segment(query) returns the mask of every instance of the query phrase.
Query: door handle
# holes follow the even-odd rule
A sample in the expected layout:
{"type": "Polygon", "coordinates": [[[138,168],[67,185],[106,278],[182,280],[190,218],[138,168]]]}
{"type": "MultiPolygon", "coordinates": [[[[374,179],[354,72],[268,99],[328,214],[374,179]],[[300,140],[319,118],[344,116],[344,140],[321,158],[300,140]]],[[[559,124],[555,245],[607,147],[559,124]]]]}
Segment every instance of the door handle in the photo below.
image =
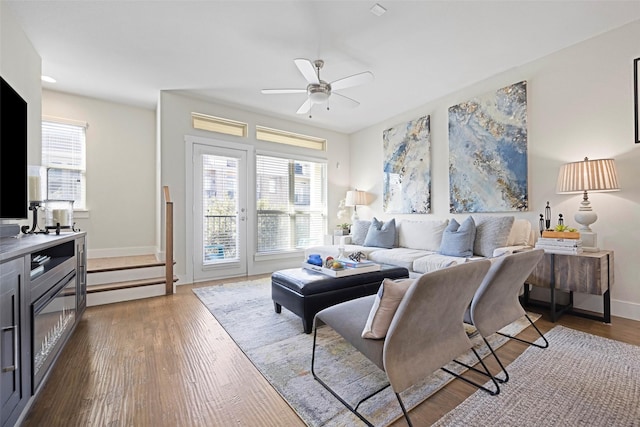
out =
{"type": "Polygon", "coordinates": [[[2,328],[2,333],[12,331],[14,344],[14,356],[13,365],[8,366],[6,367],[2,367],[2,373],[16,371],[18,368],[18,343],[17,324],[12,326],[2,328]]]}

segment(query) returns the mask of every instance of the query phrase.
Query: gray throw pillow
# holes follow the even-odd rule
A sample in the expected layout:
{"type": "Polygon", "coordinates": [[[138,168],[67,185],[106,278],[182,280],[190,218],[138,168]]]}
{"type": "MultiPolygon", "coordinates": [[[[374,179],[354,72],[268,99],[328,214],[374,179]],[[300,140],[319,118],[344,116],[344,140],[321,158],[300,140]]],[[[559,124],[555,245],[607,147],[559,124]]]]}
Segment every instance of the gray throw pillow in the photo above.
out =
{"type": "Polygon", "coordinates": [[[364,246],[372,247],[393,248],[396,237],[396,228],[395,219],[392,219],[386,222],[379,221],[374,217],[368,231],[365,239],[364,246]]]}
{"type": "Polygon", "coordinates": [[[506,246],[507,240],[514,222],[515,216],[502,216],[500,217],[478,217],[474,218],[476,226],[476,233],[474,245],[474,254],[486,257],[493,257],[493,251],[497,248],[506,246]]]}
{"type": "Polygon", "coordinates": [[[355,220],[351,227],[351,243],[355,245],[364,245],[365,239],[367,235],[369,228],[371,224],[371,221],[363,220],[355,220]]]}
{"type": "Polygon", "coordinates": [[[444,255],[460,257],[470,257],[473,255],[474,243],[476,232],[476,227],[473,219],[470,215],[461,225],[455,219],[451,219],[447,227],[444,231],[440,248],[440,254],[444,255]]]}

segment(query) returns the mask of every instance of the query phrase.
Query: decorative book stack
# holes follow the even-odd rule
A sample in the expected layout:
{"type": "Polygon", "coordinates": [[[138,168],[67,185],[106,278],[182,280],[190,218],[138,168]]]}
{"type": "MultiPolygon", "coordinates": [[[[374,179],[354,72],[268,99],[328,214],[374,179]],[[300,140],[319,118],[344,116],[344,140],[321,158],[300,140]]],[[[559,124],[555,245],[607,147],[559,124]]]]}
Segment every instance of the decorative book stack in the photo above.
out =
{"type": "Polygon", "coordinates": [[[544,249],[546,253],[569,254],[579,254],[583,252],[582,242],[578,234],[578,237],[567,238],[547,237],[543,236],[537,240],[535,247],[544,249]]]}

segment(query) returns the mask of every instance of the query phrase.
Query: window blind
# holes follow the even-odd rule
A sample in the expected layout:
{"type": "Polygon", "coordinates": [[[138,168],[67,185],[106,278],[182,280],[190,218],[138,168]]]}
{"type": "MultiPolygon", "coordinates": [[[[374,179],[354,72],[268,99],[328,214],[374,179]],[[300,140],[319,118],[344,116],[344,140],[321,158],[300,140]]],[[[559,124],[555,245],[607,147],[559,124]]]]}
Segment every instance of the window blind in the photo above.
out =
{"type": "Polygon", "coordinates": [[[237,197],[238,193],[238,160],[230,157],[211,155],[202,155],[203,180],[202,193],[204,219],[203,236],[203,251],[204,263],[219,262],[219,261],[237,259],[238,253],[237,215],[238,209],[237,197]]]}
{"type": "Polygon", "coordinates": [[[85,198],[86,190],[85,176],[86,170],[86,126],[52,121],[42,120],[42,163],[47,169],[47,200],[74,200],[74,209],[86,209],[86,202],[85,198]]]}
{"type": "Polygon", "coordinates": [[[326,163],[307,161],[263,155],[257,155],[256,163],[257,214],[258,218],[257,231],[257,253],[270,253],[294,250],[321,243],[326,229],[326,163]]]}

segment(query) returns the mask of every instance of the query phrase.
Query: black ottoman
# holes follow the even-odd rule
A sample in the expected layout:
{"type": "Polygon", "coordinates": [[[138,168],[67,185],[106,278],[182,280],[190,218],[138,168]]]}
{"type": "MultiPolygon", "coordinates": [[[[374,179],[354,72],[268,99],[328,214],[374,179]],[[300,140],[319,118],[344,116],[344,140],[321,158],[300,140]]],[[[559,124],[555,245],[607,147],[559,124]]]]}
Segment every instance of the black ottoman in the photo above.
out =
{"type": "Polygon", "coordinates": [[[272,287],[272,298],[276,313],[280,313],[283,306],[302,318],[304,333],[311,333],[315,314],[323,309],[336,304],[364,296],[375,294],[378,290],[384,278],[396,279],[401,278],[408,278],[409,274],[407,268],[381,264],[381,270],[342,277],[334,278],[315,271],[302,268],[287,269],[274,272],[271,277],[272,287]]]}

